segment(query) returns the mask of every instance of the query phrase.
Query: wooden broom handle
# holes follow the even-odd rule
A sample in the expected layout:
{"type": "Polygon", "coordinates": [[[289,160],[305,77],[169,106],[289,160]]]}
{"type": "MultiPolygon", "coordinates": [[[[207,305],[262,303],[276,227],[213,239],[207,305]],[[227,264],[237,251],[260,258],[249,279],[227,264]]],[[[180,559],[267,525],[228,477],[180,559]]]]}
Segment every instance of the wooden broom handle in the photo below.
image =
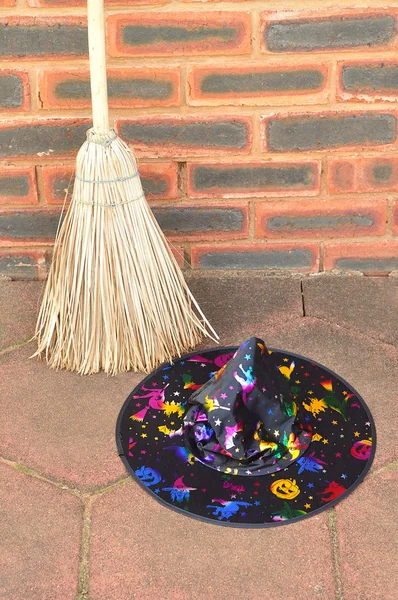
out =
{"type": "Polygon", "coordinates": [[[104,5],[104,0],[87,0],[88,4],[88,33],[89,47],[92,106],[93,126],[96,133],[105,134],[109,133],[110,129],[109,122],[108,101],[106,63],[106,35],[104,5]]]}

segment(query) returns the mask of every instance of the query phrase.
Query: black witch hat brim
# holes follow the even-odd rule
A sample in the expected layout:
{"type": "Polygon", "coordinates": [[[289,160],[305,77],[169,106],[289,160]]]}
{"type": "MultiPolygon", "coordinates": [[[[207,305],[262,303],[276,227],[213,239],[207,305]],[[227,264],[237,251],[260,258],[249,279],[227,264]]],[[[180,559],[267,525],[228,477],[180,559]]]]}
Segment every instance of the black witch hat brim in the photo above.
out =
{"type": "Polygon", "coordinates": [[[237,347],[224,347],[185,355],[171,364],[163,365],[153,372],[132,391],[121,409],[116,426],[116,435],[118,452],[128,471],[139,484],[160,503],[178,512],[203,521],[229,526],[262,528],[295,522],[320,513],[346,497],[363,480],[372,464],[376,447],[376,431],[372,416],[364,401],[349,384],[335,373],[318,363],[302,356],[279,350],[270,350],[282,373],[289,382],[299,411],[312,433],[312,440],[306,452],[288,467],[270,475],[245,477],[214,470],[194,459],[185,446],[182,429],[189,397],[231,358],[237,347]]]}

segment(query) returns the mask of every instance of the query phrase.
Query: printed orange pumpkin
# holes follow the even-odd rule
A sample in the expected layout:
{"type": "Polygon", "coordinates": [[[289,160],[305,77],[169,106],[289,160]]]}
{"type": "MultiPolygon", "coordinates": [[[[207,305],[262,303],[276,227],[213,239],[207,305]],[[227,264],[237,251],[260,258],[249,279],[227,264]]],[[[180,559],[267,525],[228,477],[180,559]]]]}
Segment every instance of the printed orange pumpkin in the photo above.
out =
{"type": "Polygon", "coordinates": [[[301,492],[295,480],[289,479],[280,479],[273,482],[270,487],[271,492],[278,497],[286,500],[290,500],[295,498],[301,492]]]}

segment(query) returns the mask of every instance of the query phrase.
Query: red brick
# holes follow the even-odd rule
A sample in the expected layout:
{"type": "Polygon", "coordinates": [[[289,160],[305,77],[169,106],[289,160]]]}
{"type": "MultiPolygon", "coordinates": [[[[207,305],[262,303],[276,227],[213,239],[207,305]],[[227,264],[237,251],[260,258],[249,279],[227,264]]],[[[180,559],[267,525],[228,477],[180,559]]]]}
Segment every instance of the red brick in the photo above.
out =
{"type": "Polygon", "coordinates": [[[337,99],[343,101],[351,100],[356,101],[370,102],[379,101],[398,101],[398,61],[373,61],[342,61],[337,63],[337,99]]]}
{"type": "Polygon", "coordinates": [[[0,167],[0,205],[32,205],[38,203],[38,199],[35,170],[35,167],[0,167]]]}
{"type": "Polygon", "coordinates": [[[250,52],[250,14],[245,12],[179,12],[177,13],[144,13],[112,15],[107,19],[109,40],[108,49],[110,56],[189,56],[227,54],[246,54],[250,52]]]}
{"type": "Polygon", "coordinates": [[[175,199],[178,197],[178,165],[176,162],[154,163],[142,163],[140,162],[138,166],[142,185],[148,201],[158,200],[175,199]]]}
{"type": "Polygon", "coordinates": [[[46,263],[45,250],[17,249],[11,249],[0,249],[0,274],[9,277],[13,280],[31,280],[44,279],[46,275],[46,263]]]}
{"type": "Polygon", "coordinates": [[[54,242],[61,215],[60,211],[52,211],[40,209],[20,210],[8,210],[0,211],[0,246],[3,247],[36,245],[52,245],[54,242]]]}
{"type": "Polygon", "coordinates": [[[4,7],[8,7],[15,6],[16,2],[16,0],[0,0],[0,6],[4,7]]]}
{"type": "MultiPolygon", "coordinates": [[[[178,167],[177,163],[139,163],[140,178],[148,201],[158,200],[175,199],[178,195],[178,167]]],[[[43,200],[49,204],[63,205],[65,198],[65,190],[69,189],[69,200],[73,190],[75,166],[72,165],[45,166],[40,169],[43,185],[43,200]]]]}
{"type": "Polygon", "coordinates": [[[75,169],[75,165],[65,165],[57,166],[46,166],[39,168],[39,173],[41,174],[43,189],[43,200],[49,204],[62,205],[65,200],[66,190],[68,190],[68,200],[69,202],[73,189],[75,169]]]}
{"type": "Polygon", "coordinates": [[[251,148],[252,134],[252,124],[250,116],[226,116],[209,117],[191,116],[187,117],[175,116],[168,116],[119,119],[116,124],[120,136],[134,148],[142,156],[155,157],[168,157],[205,156],[227,154],[248,154],[251,148]]]}
{"type": "Polygon", "coordinates": [[[293,162],[260,161],[232,163],[188,163],[188,193],[190,197],[199,198],[221,198],[289,196],[299,192],[301,196],[310,196],[319,194],[320,186],[321,162],[317,161],[302,160],[293,162]]]}
{"type": "Polygon", "coordinates": [[[258,203],[256,207],[256,237],[261,238],[290,238],[305,237],[312,238],[347,237],[384,234],[386,229],[386,220],[387,204],[385,200],[352,202],[351,199],[334,201],[327,199],[322,201],[316,200],[316,207],[313,200],[305,201],[258,203]]]}
{"type": "Polygon", "coordinates": [[[248,207],[245,203],[240,205],[224,204],[218,205],[196,205],[156,206],[152,207],[154,215],[164,233],[169,239],[200,240],[239,239],[246,238],[248,234],[248,207]]]}
{"type": "Polygon", "coordinates": [[[15,120],[7,122],[3,121],[0,125],[0,159],[21,158],[26,159],[32,157],[37,160],[37,156],[44,159],[56,156],[74,156],[85,140],[87,131],[91,124],[89,119],[70,118],[72,119],[38,119],[27,121],[19,121],[15,120]]]}
{"type": "Polygon", "coordinates": [[[0,69],[0,111],[28,111],[31,107],[31,99],[29,79],[27,71],[16,69],[0,69]]]}
{"type": "Polygon", "coordinates": [[[393,209],[392,218],[392,231],[394,235],[398,235],[398,202],[395,202],[393,209]]]}
{"type": "Polygon", "coordinates": [[[325,270],[336,269],[352,271],[354,270],[363,272],[367,274],[387,274],[392,271],[398,270],[398,240],[385,240],[376,242],[327,244],[325,246],[325,253],[324,266],[325,270]]]}
{"type": "Polygon", "coordinates": [[[245,66],[226,65],[222,67],[204,66],[193,66],[188,73],[188,102],[192,105],[237,105],[291,104],[293,96],[295,104],[313,104],[324,103],[328,101],[329,73],[328,66],[324,64],[295,65],[291,66],[271,65],[260,66],[255,64],[245,66]]]}
{"type": "Polygon", "coordinates": [[[65,17],[47,17],[12,16],[0,18],[0,33],[2,37],[2,42],[0,52],[0,58],[17,58],[35,62],[39,59],[63,59],[71,57],[85,57],[88,53],[88,43],[86,19],[82,17],[69,16],[65,17]]]}
{"type": "MultiPolygon", "coordinates": [[[[64,7],[66,8],[82,6],[87,6],[87,0],[27,0],[27,4],[32,7],[64,7]]],[[[112,6],[116,5],[121,6],[129,6],[133,7],[138,5],[161,4],[165,4],[171,1],[169,0],[105,0],[105,6],[112,6]]]]}
{"type": "Polygon", "coordinates": [[[330,52],[341,51],[348,52],[362,50],[376,50],[387,49],[391,50],[397,47],[396,24],[396,10],[386,8],[376,9],[334,8],[327,8],[322,10],[280,10],[266,11],[261,14],[260,30],[261,46],[264,52],[282,53],[317,52],[330,52]]]}
{"type": "Polygon", "coordinates": [[[275,113],[262,116],[260,125],[263,150],[271,152],[306,151],[332,151],[342,148],[346,150],[363,148],[364,149],[393,148],[397,148],[397,113],[393,111],[373,111],[354,112],[345,111],[337,112],[305,113],[297,114],[275,113]]]}
{"type": "Polygon", "coordinates": [[[317,272],[319,267],[319,245],[308,243],[293,243],[287,244],[252,244],[248,243],[236,245],[207,245],[193,246],[191,250],[192,268],[219,269],[234,269],[287,270],[299,272],[317,272]]]}
{"type": "Polygon", "coordinates": [[[373,192],[394,191],[398,191],[398,158],[393,155],[381,156],[350,158],[332,158],[328,160],[327,175],[327,183],[329,192],[333,194],[339,194],[349,192],[373,192]]]}
{"type": "MultiPolygon", "coordinates": [[[[109,107],[114,108],[139,108],[153,106],[178,106],[180,102],[180,73],[178,67],[164,68],[123,67],[123,68],[108,68],[108,87],[109,107]]],[[[69,109],[91,108],[90,76],[88,70],[75,68],[62,70],[53,68],[41,71],[39,77],[39,85],[41,105],[44,109],[62,108],[69,109]]]]}

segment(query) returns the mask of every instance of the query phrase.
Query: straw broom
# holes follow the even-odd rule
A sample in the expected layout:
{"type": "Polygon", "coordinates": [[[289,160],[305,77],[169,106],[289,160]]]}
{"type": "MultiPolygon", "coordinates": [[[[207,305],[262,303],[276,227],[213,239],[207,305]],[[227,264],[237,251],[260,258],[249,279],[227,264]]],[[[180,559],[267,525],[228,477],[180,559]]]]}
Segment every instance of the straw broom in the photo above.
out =
{"type": "Polygon", "coordinates": [[[77,155],[76,176],[71,203],[56,239],[52,263],[37,321],[36,334],[38,345],[36,355],[45,356],[49,366],[89,374],[102,370],[111,374],[131,370],[149,372],[161,363],[194,347],[205,334],[217,340],[217,335],[203,314],[191,293],[144,196],[134,156],[128,147],[109,126],[106,67],[104,0],[88,0],[88,20],[93,126],[87,133],[87,139],[77,155]]]}

